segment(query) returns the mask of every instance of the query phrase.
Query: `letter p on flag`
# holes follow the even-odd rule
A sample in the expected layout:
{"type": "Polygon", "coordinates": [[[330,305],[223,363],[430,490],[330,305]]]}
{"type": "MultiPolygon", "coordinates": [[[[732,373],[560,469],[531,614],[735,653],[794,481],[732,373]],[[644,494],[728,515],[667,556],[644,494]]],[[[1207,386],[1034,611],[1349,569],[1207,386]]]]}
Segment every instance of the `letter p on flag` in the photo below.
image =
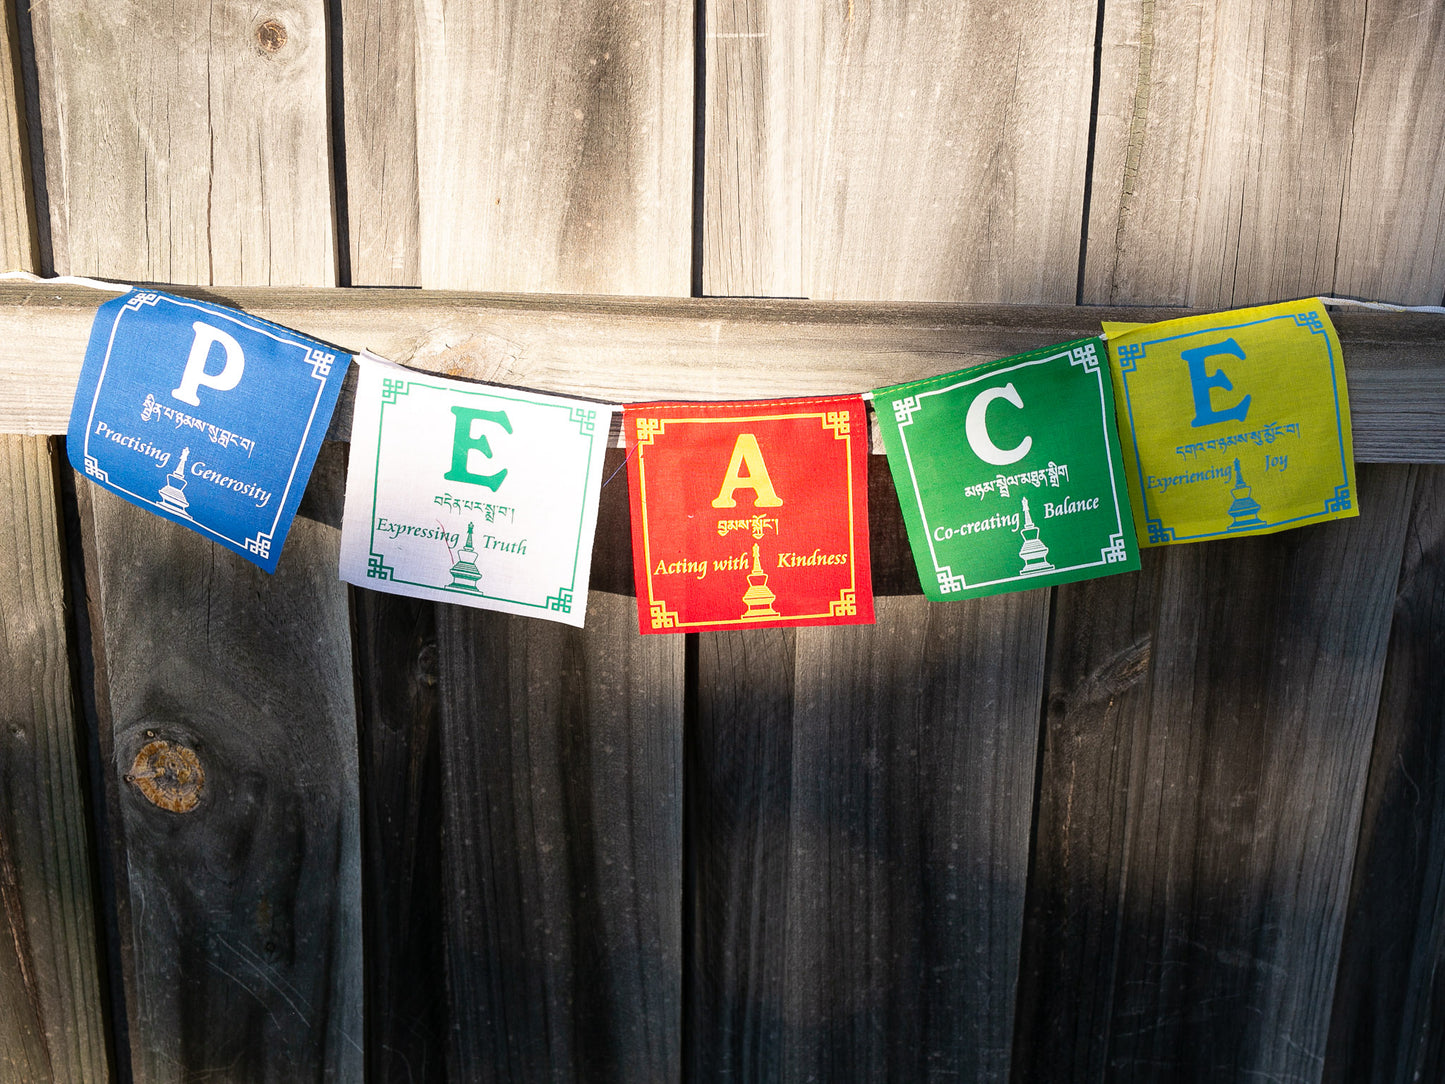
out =
{"type": "Polygon", "coordinates": [[[244,355],[241,347],[235,338],[226,332],[200,321],[196,321],[192,324],[195,335],[180,384],[171,393],[174,398],[194,406],[200,406],[198,389],[203,386],[219,391],[230,391],[237,387],[244,371],[244,355]],[[209,374],[205,367],[214,344],[222,345],[226,361],[218,373],[209,374]]]}

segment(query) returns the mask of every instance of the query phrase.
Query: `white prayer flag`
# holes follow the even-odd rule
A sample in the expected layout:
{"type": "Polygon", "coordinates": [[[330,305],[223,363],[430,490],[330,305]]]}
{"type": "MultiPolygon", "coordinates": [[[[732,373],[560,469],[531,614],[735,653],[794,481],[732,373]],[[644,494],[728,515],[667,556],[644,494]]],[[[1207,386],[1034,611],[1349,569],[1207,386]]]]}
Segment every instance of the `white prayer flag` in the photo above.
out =
{"type": "Polygon", "coordinates": [[[341,549],[341,579],[361,587],[559,621],[580,627],[584,619],[603,461],[613,406],[449,379],[409,370],[371,355],[362,355],[353,426],[341,549]]]}

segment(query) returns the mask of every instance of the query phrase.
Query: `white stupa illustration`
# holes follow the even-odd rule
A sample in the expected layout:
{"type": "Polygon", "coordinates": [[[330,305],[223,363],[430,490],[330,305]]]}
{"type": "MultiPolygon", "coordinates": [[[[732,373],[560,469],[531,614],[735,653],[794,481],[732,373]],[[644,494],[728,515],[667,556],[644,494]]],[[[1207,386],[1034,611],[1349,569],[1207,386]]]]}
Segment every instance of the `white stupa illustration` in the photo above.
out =
{"type": "Polygon", "coordinates": [[[184,473],[190,449],[186,446],[181,454],[176,467],[166,478],[166,483],[159,491],[161,507],[174,514],[189,518],[188,507],[189,503],[183,492],[186,486],[184,473]]]}
{"type": "Polygon", "coordinates": [[[1023,526],[1018,530],[1024,540],[1019,552],[1020,557],[1024,563],[1020,571],[1020,575],[1031,575],[1053,571],[1055,566],[1047,561],[1049,549],[1039,538],[1039,531],[1032,519],[1027,498],[1022,498],[1023,526]]]}

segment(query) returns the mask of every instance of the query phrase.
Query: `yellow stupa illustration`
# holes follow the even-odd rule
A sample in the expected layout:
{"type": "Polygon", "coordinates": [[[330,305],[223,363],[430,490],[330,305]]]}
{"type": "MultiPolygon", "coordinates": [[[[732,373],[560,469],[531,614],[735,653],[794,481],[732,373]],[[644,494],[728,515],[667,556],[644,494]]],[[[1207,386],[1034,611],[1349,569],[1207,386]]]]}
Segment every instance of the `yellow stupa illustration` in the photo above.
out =
{"type": "Polygon", "coordinates": [[[753,563],[752,570],[747,577],[748,586],[743,594],[742,599],[746,607],[741,619],[752,620],[780,617],[772,605],[777,596],[768,588],[768,576],[762,571],[759,545],[755,543],[752,548],[753,563]]]}

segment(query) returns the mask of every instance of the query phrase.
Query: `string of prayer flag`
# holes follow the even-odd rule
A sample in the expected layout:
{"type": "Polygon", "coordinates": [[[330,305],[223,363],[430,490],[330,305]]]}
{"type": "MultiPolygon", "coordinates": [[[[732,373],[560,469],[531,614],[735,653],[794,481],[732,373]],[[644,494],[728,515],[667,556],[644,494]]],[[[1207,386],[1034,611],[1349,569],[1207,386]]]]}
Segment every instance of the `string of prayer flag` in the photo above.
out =
{"type": "Polygon", "coordinates": [[[660,633],[777,626],[867,624],[874,620],[867,524],[867,429],[864,402],[858,396],[723,403],[649,403],[624,406],[635,572],[641,632],[660,633]]]}
{"type": "Polygon", "coordinates": [[[285,328],[229,308],[149,290],[131,290],[102,304],[96,313],[69,422],[66,447],[73,466],[103,488],[221,544],[273,573],[332,414],[351,357],[285,328]]]}
{"type": "Polygon", "coordinates": [[[1347,389],[1338,337],[1319,299],[1304,300],[1145,324],[1105,323],[1133,512],[1141,544],[1155,545],[1267,533],[1358,514],[1347,389]]]}
{"type": "Polygon", "coordinates": [[[361,356],[343,526],[340,578],[357,586],[558,621],[580,627],[584,619],[604,454],[613,410],[609,405],[431,376],[367,355],[361,356]]]}
{"type": "Polygon", "coordinates": [[[924,594],[937,601],[971,598],[1138,569],[1139,557],[1128,506],[1109,378],[1097,337],[1047,347],[960,371],[874,391],[873,400],[924,594]]]}
{"type": "MultiPolygon", "coordinates": [[[[1105,323],[1103,337],[1080,339],[870,393],[924,594],[944,602],[1075,581],[1139,568],[1139,547],[1272,532],[1358,514],[1348,397],[1339,340],[1319,298],[1151,323],[1105,323]]],[[[356,586],[583,625],[612,405],[433,376],[364,354],[360,360],[341,546],[340,578],[356,586]]],[[[622,408],[639,625],[643,633],[873,623],[867,496],[868,423],[863,396],[630,404],[622,408]]],[[[335,407],[350,356],[288,329],[225,307],[146,289],[123,289],[96,312],[66,434],[70,462],[95,483],[273,571],[335,407]]]]}

